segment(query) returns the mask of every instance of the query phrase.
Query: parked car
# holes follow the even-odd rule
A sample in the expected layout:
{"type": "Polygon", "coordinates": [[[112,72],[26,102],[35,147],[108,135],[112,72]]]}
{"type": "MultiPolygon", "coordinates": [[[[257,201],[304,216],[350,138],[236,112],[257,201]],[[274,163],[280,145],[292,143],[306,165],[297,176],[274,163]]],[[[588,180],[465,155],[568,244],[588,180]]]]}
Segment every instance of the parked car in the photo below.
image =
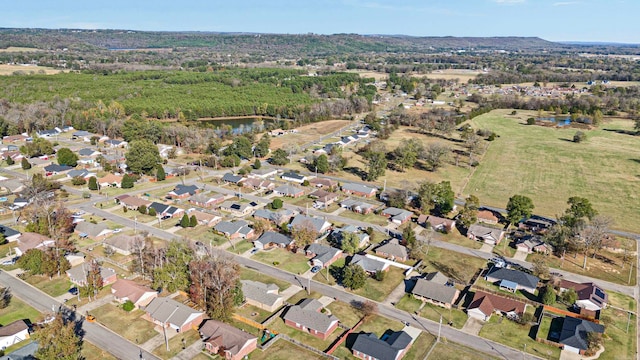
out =
{"type": "Polygon", "coordinates": [[[118,233],[122,231],[122,228],[116,228],[118,229],[114,229],[113,232],[114,233],[118,233]]]}
{"type": "Polygon", "coordinates": [[[259,248],[254,248],[251,250],[251,254],[254,254],[258,252],[259,250],[259,248]]]}
{"type": "Polygon", "coordinates": [[[314,273],[316,273],[321,270],[321,267],[319,266],[315,266],[311,268],[311,272],[314,273]]]}

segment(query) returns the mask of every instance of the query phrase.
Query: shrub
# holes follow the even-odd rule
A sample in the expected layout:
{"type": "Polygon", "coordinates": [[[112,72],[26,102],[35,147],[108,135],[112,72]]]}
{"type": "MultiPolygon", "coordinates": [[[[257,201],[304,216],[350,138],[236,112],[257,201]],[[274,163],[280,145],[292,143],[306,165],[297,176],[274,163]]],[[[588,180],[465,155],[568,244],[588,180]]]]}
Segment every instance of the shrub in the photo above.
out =
{"type": "MultiPolygon", "coordinates": [[[[138,210],[141,214],[145,214],[147,213],[147,209],[146,205],[140,205],[138,209],[138,210]]],[[[151,212],[152,208],[149,209],[149,215],[151,212]]]]}
{"type": "Polygon", "coordinates": [[[96,177],[95,176],[91,176],[89,179],[88,186],[89,190],[98,190],[98,186],[96,177]]]}
{"type": "Polygon", "coordinates": [[[274,266],[278,266],[280,263],[278,261],[274,261],[273,264],[274,266]]]}
{"type": "Polygon", "coordinates": [[[586,140],[586,135],[585,133],[581,131],[577,131],[574,135],[573,138],[573,142],[578,143],[582,142],[586,140]]]}
{"type": "Polygon", "coordinates": [[[274,209],[278,209],[282,208],[283,204],[283,201],[280,199],[277,198],[272,201],[272,208],[274,209]]]}
{"type": "Polygon", "coordinates": [[[15,164],[15,162],[11,157],[7,157],[6,161],[7,165],[9,165],[10,166],[15,164]]]}
{"type": "Polygon", "coordinates": [[[516,109],[515,111],[514,109],[511,113],[511,115],[516,115],[517,113],[516,109]]]}
{"type": "Polygon", "coordinates": [[[79,177],[76,177],[72,178],[72,184],[77,186],[81,185],[85,185],[87,182],[84,178],[77,176],[79,177]]]}
{"type": "Polygon", "coordinates": [[[527,125],[534,125],[536,123],[535,118],[531,117],[527,119],[527,125]]]}
{"type": "Polygon", "coordinates": [[[153,216],[155,217],[157,214],[156,210],[153,208],[149,208],[148,211],[148,215],[153,216]]]}
{"type": "Polygon", "coordinates": [[[375,279],[378,281],[382,281],[384,280],[386,276],[386,273],[387,272],[378,270],[375,274],[375,279]]]}
{"type": "Polygon", "coordinates": [[[491,133],[487,139],[489,141],[494,141],[496,139],[497,135],[495,133],[491,133]]]}
{"type": "Polygon", "coordinates": [[[128,312],[132,311],[135,307],[134,303],[132,301],[128,300],[122,305],[123,310],[127,311],[128,312]]]}
{"type": "Polygon", "coordinates": [[[21,161],[21,166],[23,170],[26,170],[31,169],[32,165],[30,163],[27,159],[23,157],[21,161]]]}

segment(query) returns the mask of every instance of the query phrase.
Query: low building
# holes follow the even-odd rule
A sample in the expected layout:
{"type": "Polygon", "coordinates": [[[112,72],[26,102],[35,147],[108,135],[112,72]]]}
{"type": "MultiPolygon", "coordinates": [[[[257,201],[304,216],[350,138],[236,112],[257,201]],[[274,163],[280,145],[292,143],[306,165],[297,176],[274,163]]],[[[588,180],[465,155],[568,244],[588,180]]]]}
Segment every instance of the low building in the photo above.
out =
{"type": "Polygon", "coordinates": [[[520,317],[524,314],[526,308],[526,304],[522,302],[487,293],[480,291],[476,291],[474,295],[473,299],[467,309],[467,314],[469,316],[482,321],[487,321],[494,312],[500,313],[512,319],[516,319],[520,317]]]}
{"type": "Polygon", "coordinates": [[[188,202],[196,206],[204,208],[210,208],[214,206],[223,202],[224,202],[225,197],[221,194],[205,193],[207,194],[199,193],[194,195],[189,198],[188,202]]]}
{"type": "Polygon", "coordinates": [[[113,230],[109,229],[107,225],[103,223],[94,224],[87,221],[76,223],[74,231],[76,233],[81,237],[87,237],[93,240],[102,240],[113,233],[113,230]]]}
{"type": "Polygon", "coordinates": [[[259,249],[267,249],[275,247],[286,248],[290,247],[294,241],[292,239],[282,234],[276,232],[270,231],[265,231],[259,238],[253,242],[254,246],[259,249]]]}
{"type": "Polygon", "coordinates": [[[71,170],[73,170],[73,167],[67,165],[51,164],[44,167],[45,172],[46,176],[50,176],[54,175],[63,174],[71,170]]]}
{"type": "Polygon", "coordinates": [[[341,244],[345,234],[352,233],[356,235],[359,239],[358,248],[363,248],[368,244],[370,240],[370,236],[365,232],[361,232],[360,229],[355,226],[351,225],[347,225],[342,228],[333,230],[330,236],[337,244],[341,244]]]}
{"type": "Polygon", "coordinates": [[[167,194],[167,197],[173,199],[185,199],[193,195],[197,194],[200,190],[196,185],[187,185],[177,184],[174,189],[167,194]]]}
{"type": "Polygon", "coordinates": [[[382,338],[378,338],[376,334],[372,333],[359,333],[354,342],[351,349],[354,356],[360,359],[367,360],[400,360],[405,356],[413,342],[413,338],[407,333],[403,331],[387,331],[382,338]]]}
{"type": "Polygon", "coordinates": [[[243,220],[232,221],[222,221],[215,225],[214,228],[215,231],[225,236],[231,240],[239,238],[244,239],[248,239],[253,237],[254,233],[253,229],[249,225],[249,223],[243,220]]]}
{"type": "Polygon", "coordinates": [[[29,325],[25,321],[21,319],[0,327],[0,349],[4,350],[5,349],[13,345],[23,341],[29,338],[29,325]]]}
{"type": "Polygon", "coordinates": [[[156,213],[156,218],[175,218],[183,215],[184,209],[169,205],[161,203],[156,202],[152,202],[152,203],[146,207],[149,209],[153,208],[156,213]]]}
{"type": "Polygon", "coordinates": [[[318,266],[322,268],[328,267],[330,265],[338,259],[342,257],[342,251],[339,249],[324,245],[315,243],[308,245],[305,251],[305,255],[310,258],[313,266],[318,266]]]}
{"type": "Polygon", "coordinates": [[[386,243],[376,248],[375,251],[377,255],[397,261],[408,261],[408,252],[406,247],[400,244],[398,239],[391,239],[386,243]]]}
{"type": "Polygon", "coordinates": [[[6,241],[10,242],[14,242],[18,240],[18,239],[21,235],[21,233],[9,227],[4,225],[0,225],[0,233],[6,241]]]}
{"type": "Polygon", "coordinates": [[[479,222],[487,224],[491,224],[493,225],[498,224],[499,220],[499,218],[493,213],[495,212],[485,209],[483,209],[478,211],[476,216],[478,221],[479,222]]]}
{"type": "MultiPolygon", "coordinates": [[[[80,287],[87,286],[87,278],[88,274],[91,269],[91,265],[86,263],[73,267],[65,272],[72,283],[80,287]]],[[[115,270],[111,268],[100,266],[100,275],[104,286],[112,284],[117,280],[117,276],[115,270]]]]}
{"type": "Polygon", "coordinates": [[[342,185],[342,191],[347,194],[351,194],[356,196],[365,197],[369,198],[374,197],[378,190],[375,188],[364,185],[353,183],[346,183],[342,185]]]}
{"type": "Polygon", "coordinates": [[[221,180],[226,183],[234,184],[238,185],[242,183],[242,182],[247,179],[241,176],[235,175],[231,173],[228,173],[224,174],[221,180]]]}
{"type": "Polygon", "coordinates": [[[459,291],[449,283],[449,279],[437,271],[422,278],[417,279],[414,287],[411,292],[416,297],[424,301],[447,308],[451,308],[451,307],[459,296],[459,291]]]}
{"type": "Polygon", "coordinates": [[[304,195],[304,189],[301,189],[293,186],[287,185],[284,185],[277,187],[274,189],[274,193],[278,196],[282,196],[296,198],[300,197],[304,195]]]}
{"type": "Polygon", "coordinates": [[[325,208],[334,203],[338,198],[338,194],[320,189],[309,194],[309,198],[310,197],[315,199],[314,203],[316,207],[320,207],[325,208]]]}
{"type": "Polygon", "coordinates": [[[258,169],[253,169],[250,174],[248,174],[249,179],[250,178],[267,179],[274,177],[277,173],[277,169],[273,168],[265,167],[258,169]]]}
{"type": "Polygon", "coordinates": [[[115,197],[115,202],[130,210],[138,211],[138,209],[142,206],[148,207],[152,202],[141,198],[137,196],[131,196],[126,194],[115,197]]]}
{"type": "Polygon", "coordinates": [[[263,191],[267,191],[272,190],[275,188],[275,184],[271,181],[265,179],[257,178],[249,178],[242,182],[243,186],[250,189],[263,191]]]}
{"type": "Polygon", "coordinates": [[[188,216],[195,216],[197,221],[198,225],[209,226],[209,227],[213,226],[221,221],[222,217],[217,215],[196,210],[192,210],[188,211],[188,216]]]}
{"type": "Polygon", "coordinates": [[[401,225],[411,220],[413,213],[410,211],[393,207],[390,207],[383,210],[380,214],[388,218],[392,222],[396,224],[401,225]]]}
{"type": "Polygon", "coordinates": [[[350,264],[354,264],[359,266],[363,268],[369,275],[373,275],[380,271],[387,271],[389,268],[389,263],[367,257],[359,254],[354,254],[351,259],[350,264]]]}
{"type": "Polygon", "coordinates": [[[103,241],[103,245],[111,248],[117,253],[121,254],[125,256],[131,255],[134,250],[135,252],[135,242],[144,243],[144,237],[140,235],[132,235],[118,234],[108,238],[103,241]]]}
{"type": "Polygon", "coordinates": [[[115,187],[120,188],[122,182],[123,176],[112,174],[110,173],[101,178],[97,179],[97,182],[100,187],[115,187]]]}
{"type": "Polygon", "coordinates": [[[158,296],[158,292],[146,286],[137,283],[131,280],[119,279],[113,283],[111,287],[111,291],[115,300],[122,304],[130,300],[134,305],[136,309],[142,307],[146,306],[154,299],[158,296]]]}
{"type": "Polygon", "coordinates": [[[266,209],[259,209],[254,212],[253,217],[256,219],[265,220],[273,223],[277,225],[284,223],[288,223],[291,219],[291,218],[297,214],[295,211],[287,209],[281,209],[277,211],[273,211],[266,209]]]}
{"type": "Polygon", "coordinates": [[[29,250],[32,249],[38,249],[43,251],[50,247],[54,246],[55,241],[43,235],[37,233],[29,232],[25,232],[19,237],[17,241],[18,247],[14,249],[17,256],[21,256],[29,250]]]}
{"type": "Polygon", "coordinates": [[[537,235],[527,235],[517,241],[516,245],[516,249],[523,252],[530,253],[536,252],[537,253],[549,254],[553,252],[553,247],[549,244],[545,243],[541,237],[537,235]]]}
{"type": "Polygon", "coordinates": [[[467,237],[473,240],[482,241],[487,244],[492,245],[498,245],[504,236],[504,231],[501,229],[489,227],[477,224],[472,224],[469,228],[467,232],[467,237]]]}
{"type": "Polygon", "coordinates": [[[373,204],[356,199],[351,198],[347,198],[340,202],[340,206],[347,209],[360,214],[367,214],[371,213],[382,206],[382,204],[373,204]]]}
{"type": "Polygon", "coordinates": [[[241,280],[242,286],[242,290],[245,300],[248,304],[270,312],[273,312],[283,305],[284,299],[279,293],[279,287],[274,284],[265,284],[261,282],[249,280],[241,280]]]}
{"type": "Polygon", "coordinates": [[[424,227],[430,226],[433,230],[441,232],[448,233],[454,230],[456,225],[456,221],[450,219],[429,215],[422,214],[418,217],[417,222],[420,225],[424,227]]]}
{"type": "Polygon", "coordinates": [[[576,305],[582,308],[592,311],[596,311],[601,310],[607,306],[608,302],[608,296],[605,290],[592,282],[584,283],[578,283],[563,279],[560,283],[560,291],[563,292],[573,288],[577,295],[576,305]]]}
{"type": "Polygon", "coordinates": [[[302,184],[306,179],[307,181],[307,177],[298,173],[292,172],[286,172],[281,175],[282,180],[293,182],[300,184],[302,184]]]}
{"type": "Polygon", "coordinates": [[[310,227],[321,236],[325,234],[329,231],[331,227],[331,223],[327,221],[320,218],[308,216],[301,214],[297,214],[293,219],[291,223],[291,227],[294,228],[309,226],[310,227]]]}
{"type": "Polygon", "coordinates": [[[249,354],[257,348],[257,337],[234,327],[216,320],[209,319],[205,321],[199,330],[200,335],[207,351],[218,356],[223,359],[228,360],[239,360],[247,358],[249,354]]]}
{"type": "Polygon", "coordinates": [[[246,203],[237,202],[233,201],[226,201],[221,203],[219,208],[220,210],[228,212],[237,217],[242,217],[248,215],[252,212],[257,208],[258,208],[259,204],[254,202],[246,203]]]}
{"type": "Polygon", "coordinates": [[[588,333],[597,333],[601,334],[604,333],[604,326],[586,320],[565,316],[559,338],[558,343],[563,344],[563,350],[566,350],[570,352],[583,355],[588,349],[588,333]]]}
{"type": "Polygon", "coordinates": [[[313,336],[317,337],[324,340],[338,327],[339,319],[333,315],[327,315],[321,312],[323,305],[318,300],[309,298],[303,300],[299,305],[295,305],[288,308],[282,317],[283,317],[285,324],[296,329],[307,332],[313,336]]]}
{"type": "Polygon", "coordinates": [[[315,178],[310,180],[309,181],[310,185],[320,188],[335,188],[338,184],[338,182],[334,180],[327,178],[315,178]]]}
{"type": "Polygon", "coordinates": [[[533,294],[535,293],[539,280],[539,278],[521,271],[517,270],[493,267],[490,270],[485,277],[485,280],[496,284],[501,288],[515,293],[518,290],[523,290],[533,294]]]}
{"type": "Polygon", "coordinates": [[[199,324],[203,321],[204,313],[191,308],[170,298],[162,297],[155,297],[145,308],[145,317],[155,324],[165,328],[170,328],[176,330],[176,332],[184,332],[193,329],[197,329],[199,324]]]}

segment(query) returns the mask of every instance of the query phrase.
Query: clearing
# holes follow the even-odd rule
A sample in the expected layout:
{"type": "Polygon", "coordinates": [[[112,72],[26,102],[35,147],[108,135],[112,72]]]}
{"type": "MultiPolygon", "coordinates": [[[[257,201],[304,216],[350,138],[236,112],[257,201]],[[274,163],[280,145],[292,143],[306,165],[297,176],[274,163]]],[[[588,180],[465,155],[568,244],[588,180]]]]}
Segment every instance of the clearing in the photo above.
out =
{"type": "Polygon", "coordinates": [[[16,65],[0,64],[0,75],[12,75],[17,72],[27,74],[56,74],[62,72],[62,70],[52,69],[54,68],[43,67],[35,65],[16,65]]]}
{"type": "Polygon", "coordinates": [[[322,141],[321,137],[331,134],[352,123],[350,120],[327,120],[306,125],[296,128],[297,133],[293,133],[271,138],[271,149],[274,150],[290,144],[303,145],[312,142],[318,142],[322,141]]]}

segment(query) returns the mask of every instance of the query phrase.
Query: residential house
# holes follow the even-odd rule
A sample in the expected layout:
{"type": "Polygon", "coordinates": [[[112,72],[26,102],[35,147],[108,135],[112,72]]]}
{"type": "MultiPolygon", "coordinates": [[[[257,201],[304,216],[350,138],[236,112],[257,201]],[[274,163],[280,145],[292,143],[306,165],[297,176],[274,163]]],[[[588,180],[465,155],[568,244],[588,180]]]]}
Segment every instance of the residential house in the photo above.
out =
{"type": "Polygon", "coordinates": [[[81,130],[72,133],[72,140],[78,139],[83,141],[85,142],[89,142],[91,141],[91,137],[96,136],[98,135],[96,135],[87,131],[81,130]]]}
{"type": "Polygon", "coordinates": [[[366,246],[370,240],[370,236],[366,232],[362,232],[359,228],[353,225],[347,225],[342,228],[332,230],[331,236],[332,240],[336,242],[337,244],[341,244],[345,233],[354,233],[359,239],[358,248],[362,248],[366,246]]]}
{"type": "Polygon", "coordinates": [[[286,172],[281,175],[281,177],[283,180],[297,183],[302,184],[307,178],[306,176],[293,172],[286,172]]]}
{"type": "Polygon", "coordinates": [[[408,253],[407,248],[399,243],[399,240],[394,238],[389,240],[384,244],[376,248],[375,251],[377,255],[397,261],[408,261],[408,253]]]}
{"type": "Polygon", "coordinates": [[[264,168],[256,169],[252,170],[250,174],[248,174],[249,179],[250,178],[267,179],[274,177],[277,173],[277,169],[268,167],[262,167],[264,168]]]}
{"type": "Polygon", "coordinates": [[[345,208],[357,213],[363,214],[367,214],[371,213],[378,208],[382,206],[382,204],[373,204],[351,198],[347,198],[340,202],[340,207],[345,208]]]}
{"type": "MultiPolygon", "coordinates": [[[[24,207],[30,204],[31,200],[26,198],[20,197],[16,197],[13,202],[12,206],[9,207],[10,210],[16,210],[24,207]]],[[[53,196],[49,196],[47,193],[47,197],[51,197],[53,196]]],[[[51,191],[49,194],[53,194],[51,191]]]]}
{"type": "Polygon", "coordinates": [[[13,194],[16,194],[21,192],[24,191],[25,187],[24,183],[20,181],[12,179],[10,179],[6,180],[0,181],[0,187],[13,194]]]}
{"type": "Polygon", "coordinates": [[[206,193],[207,194],[199,193],[190,197],[188,201],[193,205],[205,208],[209,208],[223,202],[225,198],[224,195],[220,194],[206,193]]]}
{"type": "Polygon", "coordinates": [[[94,223],[84,221],[76,224],[74,231],[76,233],[81,237],[87,237],[94,240],[100,240],[105,238],[113,233],[113,230],[109,229],[105,223],[92,224],[94,223]]]}
{"type": "Polygon", "coordinates": [[[310,180],[309,181],[310,185],[320,188],[330,188],[328,189],[335,188],[338,184],[338,182],[334,180],[327,178],[314,178],[310,180]]]}
{"type": "Polygon", "coordinates": [[[145,315],[147,319],[160,326],[166,328],[171,328],[176,330],[176,332],[184,332],[193,329],[197,329],[198,325],[203,321],[204,313],[191,308],[181,303],[166,297],[155,297],[145,308],[145,315]]]}
{"type": "Polygon", "coordinates": [[[46,177],[47,176],[51,176],[61,174],[63,174],[73,169],[73,167],[67,165],[51,164],[44,167],[46,177]]]}
{"type": "Polygon", "coordinates": [[[314,203],[315,207],[325,208],[334,203],[338,198],[338,194],[331,192],[326,191],[322,189],[319,189],[309,194],[309,198],[310,197],[315,199],[314,203]]]}
{"type": "Polygon", "coordinates": [[[18,239],[21,235],[21,233],[9,227],[4,225],[0,225],[0,233],[4,239],[8,242],[14,242],[18,240],[18,239]]]}
{"type": "Polygon", "coordinates": [[[81,264],[85,262],[85,258],[86,256],[84,253],[80,252],[70,252],[64,255],[64,256],[69,262],[70,266],[73,267],[81,264]]]}
{"type": "Polygon", "coordinates": [[[0,327],[0,349],[4,351],[7,348],[13,345],[23,341],[29,338],[29,325],[23,320],[21,319],[0,327]]]}
{"type": "Polygon", "coordinates": [[[540,253],[549,254],[553,251],[553,247],[549,244],[545,243],[541,237],[537,235],[527,235],[518,240],[516,244],[516,249],[523,252],[528,253],[534,253],[532,252],[540,253]]]}
{"type": "Polygon", "coordinates": [[[339,319],[333,315],[327,315],[321,312],[323,305],[318,300],[309,298],[303,300],[300,304],[289,307],[282,317],[287,325],[300,330],[305,331],[314,336],[324,340],[338,327],[339,319]]]}
{"type": "Polygon", "coordinates": [[[26,142],[29,137],[25,135],[21,134],[16,135],[4,136],[2,140],[3,145],[4,144],[15,143],[22,143],[26,142]]]}
{"type": "Polygon", "coordinates": [[[199,331],[200,335],[207,351],[218,356],[223,359],[228,360],[239,360],[247,358],[249,354],[257,348],[257,337],[235,327],[213,319],[205,320],[199,331]]]}
{"type": "Polygon", "coordinates": [[[89,148],[83,148],[78,151],[78,155],[81,157],[90,158],[95,158],[103,153],[95,149],[89,148]]]}
{"type": "Polygon", "coordinates": [[[412,215],[413,217],[413,212],[403,209],[392,207],[384,209],[381,213],[381,215],[387,217],[392,222],[396,224],[401,225],[411,220],[412,215]]]}
{"type": "Polygon", "coordinates": [[[247,178],[245,178],[241,176],[235,175],[231,173],[228,173],[224,174],[221,180],[226,183],[234,184],[238,185],[246,179],[247,178]]]}
{"type": "Polygon", "coordinates": [[[199,188],[195,185],[187,185],[177,184],[174,189],[167,194],[167,198],[174,199],[184,199],[194,195],[199,192],[199,188]]]}
{"type": "Polygon", "coordinates": [[[254,231],[249,225],[249,223],[243,220],[232,221],[234,222],[226,221],[222,221],[214,226],[214,230],[232,240],[237,238],[246,239],[252,238],[254,235],[254,231]]]}
{"type": "Polygon", "coordinates": [[[113,139],[109,139],[105,141],[104,142],[105,146],[107,146],[111,148],[126,148],[128,144],[126,141],[113,139]]]}
{"type": "Polygon", "coordinates": [[[447,278],[439,272],[435,272],[424,278],[418,278],[411,292],[416,297],[430,303],[447,308],[451,308],[452,305],[459,296],[459,291],[449,283],[447,278]]]}
{"type": "Polygon", "coordinates": [[[249,178],[242,182],[243,186],[247,188],[255,190],[266,191],[273,190],[275,187],[275,183],[272,182],[268,180],[260,178],[249,178]]]}
{"type": "Polygon", "coordinates": [[[52,129],[50,129],[40,130],[36,132],[37,136],[43,138],[49,138],[54,137],[58,135],[62,132],[60,129],[56,128],[52,129]]]}
{"type": "Polygon", "coordinates": [[[493,213],[495,212],[486,209],[482,209],[477,212],[477,221],[482,223],[495,225],[499,223],[499,218],[493,213]]]}
{"type": "Polygon", "coordinates": [[[152,203],[146,207],[149,209],[153,208],[155,210],[157,218],[167,218],[165,217],[174,218],[180,216],[184,213],[184,209],[179,208],[169,205],[156,202],[152,202],[152,203]]]}
{"type": "Polygon", "coordinates": [[[121,233],[114,236],[108,238],[103,241],[103,245],[109,247],[118,253],[127,256],[132,254],[135,250],[135,246],[136,242],[140,243],[144,243],[144,238],[140,235],[126,235],[121,233]]]}
{"type": "Polygon", "coordinates": [[[124,194],[116,197],[115,198],[116,203],[120,204],[130,210],[136,211],[142,206],[148,207],[152,202],[141,198],[136,196],[131,196],[127,194],[124,194]]]}
{"type": "Polygon", "coordinates": [[[253,243],[256,248],[261,249],[268,249],[273,247],[277,247],[284,248],[290,247],[293,242],[291,238],[279,233],[271,231],[266,231],[257,239],[253,243]]]}
{"type": "Polygon", "coordinates": [[[338,259],[342,257],[342,250],[333,247],[315,243],[308,245],[305,251],[305,255],[310,258],[313,266],[319,266],[322,268],[328,267],[330,265],[338,259]]]}
{"type": "Polygon", "coordinates": [[[541,234],[545,232],[550,228],[557,223],[554,219],[547,218],[540,216],[534,215],[529,218],[518,224],[518,227],[523,230],[530,231],[536,233],[541,234]]]}
{"type": "Polygon", "coordinates": [[[284,299],[279,293],[279,287],[274,284],[265,284],[261,282],[249,280],[241,280],[242,286],[242,291],[246,302],[251,305],[270,312],[273,312],[283,305],[284,299]]]}
{"type": "Polygon", "coordinates": [[[242,203],[233,201],[226,201],[219,205],[220,210],[228,212],[237,217],[242,217],[248,215],[258,207],[261,205],[255,202],[246,203],[242,203]]]}
{"type": "Polygon", "coordinates": [[[120,188],[122,182],[123,176],[118,175],[110,173],[103,177],[98,179],[97,180],[98,185],[102,188],[103,187],[115,187],[120,188]]]}
{"type": "MultiPolygon", "coordinates": [[[[83,263],[83,264],[73,267],[65,272],[72,283],[80,287],[87,286],[87,276],[91,268],[90,264],[83,263]]],[[[111,268],[100,266],[100,275],[104,286],[112,284],[117,280],[117,276],[115,270],[111,268]]]]}
{"type": "Polygon", "coordinates": [[[523,290],[533,294],[535,293],[539,280],[539,278],[521,271],[511,269],[492,267],[485,277],[485,280],[496,284],[501,288],[515,293],[518,290],[523,290]]]}
{"type": "Polygon", "coordinates": [[[592,282],[584,283],[578,283],[563,279],[560,283],[560,291],[563,292],[572,289],[577,293],[576,305],[582,308],[592,311],[597,311],[606,307],[608,302],[608,295],[605,290],[592,282]]]}
{"type": "Polygon", "coordinates": [[[369,275],[373,275],[380,271],[387,271],[389,268],[389,263],[378,260],[364,256],[359,254],[354,254],[351,259],[350,264],[354,264],[359,266],[363,268],[369,275]]]}
{"type": "Polygon", "coordinates": [[[589,346],[588,335],[590,333],[597,333],[601,334],[604,333],[605,326],[582,319],[565,316],[559,338],[558,343],[563,344],[563,349],[576,354],[584,355],[589,346]]]}
{"type": "Polygon", "coordinates": [[[14,249],[17,256],[21,256],[29,250],[32,249],[38,249],[44,251],[46,248],[51,247],[55,244],[55,241],[43,235],[37,233],[29,232],[23,232],[17,241],[18,247],[14,249]]]}
{"type": "Polygon", "coordinates": [[[222,217],[218,215],[196,210],[191,209],[191,210],[187,212],[190,217],[195,215],[198,225],[208,226],[209,227],[213,226],[221,221],[222,217]]]}
{"type": "Polygon", "coordinates": [[[146,306],[154,299],[158,296],[158,292],[146,286],[136,283],[135,281],[123,279],[118,279],[111,287],[111,291],[116,301],[122,304],[127,301],[131,301],[136,309],[146,306]]]}
{"type": "Polygon", "coordinates": [[[359,333],[354,342],[351,349],[354,356],[360,359],[367,360],[400,360],[405,356],[414,340],[409,334],[403,331],[387,331],[382,338],[378,338],[376,334],[372,333],[359,333]]]}
{"type": "Polygon", "coordinates": [[[444,218],[431,215],[422,214],[417,218],[417,223],[425,228],[428,224],[433,230],[441,232],[448,233],[455,229],[456,221],[454,220],[444,218]]]}
{"type": "Polygon", "coordinates": [[[474,295],[473,299],[467,309],[467,314],[469,316],[482,321],[487,321],[494,312],[504,315],[511,319],[516,319],[523,315],[526,308],[526,304],[522,302],[491,294],[480,291],[476,291],[474,295]]]}
{"type": "Polygon", "coordinates": [[[255,219],[259,219],[268,221],[273,223],[277,225],[284,223],[288,223],[293,216],[297,214],[295,211],[287,209],[281,209],[277,211],[273,211],[266,209],[258,209],[252,215],[255,219]]]}
{"type": "Polygon", "coordinates": [[[304,195],[304,190],[293,186],[287,185],[283,185],[274,189],[274,193],[278,196],[283,196],[296,198],[300,197],[304,195]]]}
{"type": "Polygon", "coordinates": [[[351,194],[357,196],[370,198],[375,196],[377,189],[375,188],[364,185],[353,183],[346,183],[342,185],[342,191],[347,194],[351,194]]]}
{"type": "Polygon", "coordinates": [[[301,214],[297,214],[293,219],[290,225],[293,228],[304,226],[311,226],[311,228],[321,236],[325,234],[330,230],[331,224],[325,220],[321,219],[322,218],[313,217],[301,214]]]}
{"type": "Polygon", "coordinates": [[[90,178],[91,177],[97,175],[94,173],[92,173],[85,169],[75,169],[67,172],[67,177],[72,179],[75,178],[82,178],[86,180],[90,178]]]}
{"type": "Polygon", "coordinates": [[[490,245],[498,245],[503,238],[505,233],[502,229],[493,228],[477,224],[472,224],[469,228],[467,232],[467,237],[474,240],[482,241],[490,245]]]}

